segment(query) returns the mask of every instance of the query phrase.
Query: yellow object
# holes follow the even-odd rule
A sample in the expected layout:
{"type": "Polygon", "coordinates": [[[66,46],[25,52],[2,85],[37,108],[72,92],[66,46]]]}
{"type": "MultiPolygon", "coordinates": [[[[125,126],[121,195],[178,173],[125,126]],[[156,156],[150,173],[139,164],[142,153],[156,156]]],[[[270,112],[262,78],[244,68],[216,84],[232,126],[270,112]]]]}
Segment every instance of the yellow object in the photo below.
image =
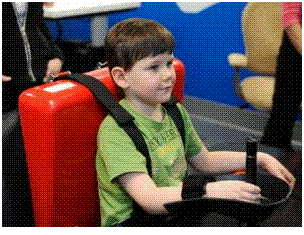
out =
{"type": "Polygon", "coordinates": [[[272,108],[272,100],[274,92],[275,80],[274,74],[275,74],[278,53],[282,42],[283,30],[281,18],[281,11],[282,3],[276,2],[253,2],[247,4],[242,16],[242,28],[244,37],[246,52],[246,56],[238,53],[233,53],[228,56],[228,61],[231,66],[235,67],[236,71],[234,82],[234,87],[238,95],[248,103],[257,109],[261,110],[270,111],[272,108]],[[239,78],[240,70],[242,69],[247,69],[253,72],[262,75],[258,76],[249,77],[240,82],[239,78]]]}

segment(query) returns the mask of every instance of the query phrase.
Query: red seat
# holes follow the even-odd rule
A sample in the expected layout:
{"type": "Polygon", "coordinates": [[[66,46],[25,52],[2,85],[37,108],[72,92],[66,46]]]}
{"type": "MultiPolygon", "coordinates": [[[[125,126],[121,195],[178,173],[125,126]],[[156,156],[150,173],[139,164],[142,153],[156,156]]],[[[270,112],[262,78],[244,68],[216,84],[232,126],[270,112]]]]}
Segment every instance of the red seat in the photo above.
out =
{"type": "MultiPolygon", "coordinates": [[[[107,113],[86,87],[73,81],[64,80],[54,82],[31,88],[23,92],[19,99],[19,111],[26,154],[26,158],[29,175],[32,200],[34,211],[35,226],[100,226],[100,214],[95,165],[96,144],[98,128],[107,113]]],[[[100,79],[118,100],[122,98],[109,74],[108,68],[104,68],[85,73],[100,79]]],[[[176,84],[173,92],[180,102],[183,98],[185,69],[182,62],[175,58],[174,65],[177,76],[176,84]]]]}

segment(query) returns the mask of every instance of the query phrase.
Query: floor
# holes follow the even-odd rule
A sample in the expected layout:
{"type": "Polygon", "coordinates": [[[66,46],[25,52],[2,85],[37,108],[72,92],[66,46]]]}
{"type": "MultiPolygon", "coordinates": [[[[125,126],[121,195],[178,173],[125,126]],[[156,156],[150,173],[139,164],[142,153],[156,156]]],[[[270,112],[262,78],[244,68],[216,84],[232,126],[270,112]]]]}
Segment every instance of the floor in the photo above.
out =
{"type": "MultiPolygon", "coordinates": [[[[194,125],[199,135],[208,147],[220,142],[225,142],[229,139],[229,142],[237,142],[241,141],[244,142],[249,135],[259,139],[262,135],[264,126],[266,125],[268,118],[268,114],[264,112],[256,112],[249,110],[243,110],[239,108],[209,101],[204,100],[189,96],[185,96],[183,103],[190,114],[194,125]]],[[[294,128],[294,132],[292,144],[295,149],[302,149],[302,123],[297,121],[294,128]]]]}

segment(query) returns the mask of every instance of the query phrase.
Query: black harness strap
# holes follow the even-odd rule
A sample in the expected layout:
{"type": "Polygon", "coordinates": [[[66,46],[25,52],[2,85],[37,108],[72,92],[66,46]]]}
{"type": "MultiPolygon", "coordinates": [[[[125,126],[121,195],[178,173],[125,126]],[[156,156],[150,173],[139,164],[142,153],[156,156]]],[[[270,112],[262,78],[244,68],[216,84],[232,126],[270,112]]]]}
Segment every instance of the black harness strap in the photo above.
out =
{"type": "Polygon", "coordinates": [[[140,131],[136,126],[134,122],[132,121],[122,126],[122,127],[132,140],[136,147],[136,149],[144,155],[146,159],[146,165],[148,172],[149,175],[152,179],[152,166],[151,159],[149,153],[148,148],[143,136],[140,131]]]}
{"type": "Polygon", "coordinates": [[[104,84],[97,79],[91,76],[82,74],[71,74],[66,77],[68,78],[86,86],[90,91],[92,91],[96,98],[107,108],[109,112],[120,126],[121,126],[132,121],[133,121],[134,117],[127,112],[115,99],[111,93],[105,86],[104,84]]]}
{"type": "MultiPolygon", "coordinates": [[[[113,96],[110,91],[106,88],[104,84],[97,79],[91,76],[82,74],[71,74],[66,77],[86,86],[95,96],[99,101],[108,111],[113,117],[120,127],[124,129],[124,130],[132,140],[135,145],[137,150],[145,156],[146,160],[146,166],[150,177],[152,178],[152,168],[151,159],[149,153],[148,148],[143,136],[140,131],[133,122],[134,118],[129,112],[125,110],[113,96]]],[[[184,145],[185,147],[185,137],[184,122],[181,114],[176,104],[178,100],[174,97],[175,98],[171,98],[169,102],[163,104],[169,114],[177,127],[182,139],[184,145]]]]}
{"type": "Polygon", "coordinates": [[[178,101],[176,97],[172,96],[170,100],[162,105],[165,107],[169,115],[170,115],[174,122],[176,126],[177,127],[182,139],[184,147],[186,146],[185,139],[185,130],[184,123],[181,112],[180,111],[176,104],[178,101]]]}
{"type": "Polygon", "coordinates": [[[104,84],[94,77],[82,74],[73,74],[66,76],[70,79],[78,82],[84,85],[92,92],[102,105],[104,105],[113,117],[120,127],[122,127],[132,140],[136,147],[138,151],[144,155],[146,159],[146,164],[149,175],[152,177],[152,169],[151,160],[149,156],[149,153],[147,145],[140,131],[136,126],[133,121],[134,117],[122,107],[105,86],[104,84]]]}

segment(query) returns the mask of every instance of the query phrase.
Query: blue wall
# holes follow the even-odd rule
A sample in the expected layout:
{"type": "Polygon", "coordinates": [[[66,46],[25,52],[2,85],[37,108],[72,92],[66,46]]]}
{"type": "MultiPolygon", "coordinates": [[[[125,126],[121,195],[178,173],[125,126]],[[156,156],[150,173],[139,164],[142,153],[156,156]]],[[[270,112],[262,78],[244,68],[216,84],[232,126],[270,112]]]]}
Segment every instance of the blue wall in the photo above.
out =
{"type": "MultiPolygon", "coordinates": [[[[177,4],[173,2],[143,2],[140,8],[131,11],[112,13],[109,17],[109,25],[110,27],[120,21],[128,18],[137,17],[152,19],[162,24],[172,32],[175,37],[177,45],[175,53],[175,56],[183,61],[186,66],[186,83],[185,94],[231,105],[239,106],[244,103],[235,95],[232,87],[233,69],[228,65],[227,56],[232,52],[237,52],[244,53],[243,39],[241,29],[241,16],[246,3],[230,2],[218,3],[198,13],[192,14],[181,11],[177,4]]],[[[90,42],[90,18],[80,18],[59,21],[63,28],[62,40],[90,42]]],[[[54,23],[50,23],[54,37],[59,36],[54,23]]]]}

